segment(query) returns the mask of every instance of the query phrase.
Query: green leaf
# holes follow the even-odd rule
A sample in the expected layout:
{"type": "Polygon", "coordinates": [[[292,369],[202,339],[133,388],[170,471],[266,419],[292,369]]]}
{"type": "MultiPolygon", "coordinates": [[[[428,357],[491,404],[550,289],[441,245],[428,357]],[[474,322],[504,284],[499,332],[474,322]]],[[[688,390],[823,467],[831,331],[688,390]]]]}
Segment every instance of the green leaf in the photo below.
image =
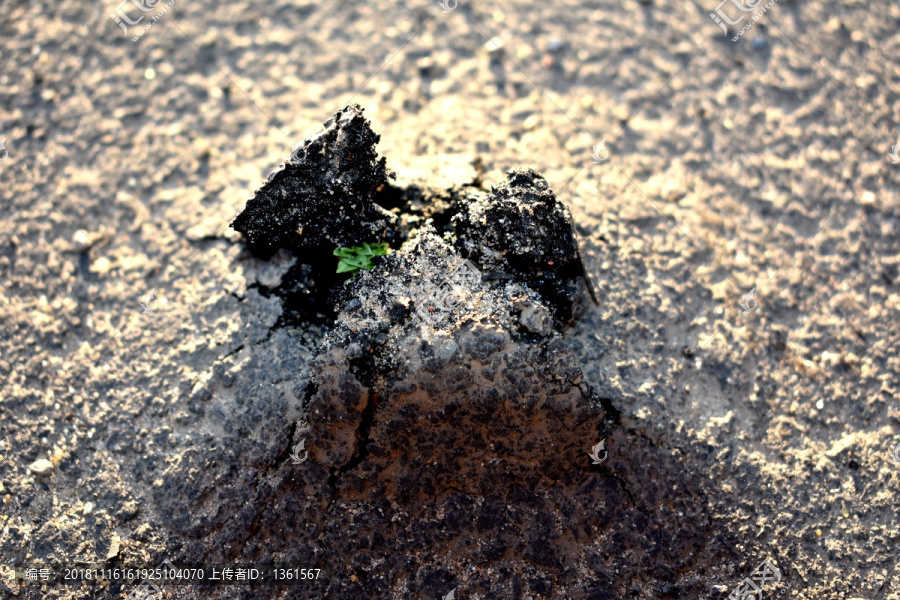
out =
{"type": "Polygon", "coordinates": [[[345,247],[339,247],[333,251],[333,255],[340,257],[336,273],[350,272],[354,273],[360,269],[370,269],[375,266],[370,257],[387,255],[390,250],[387,243],[382,242],[374,244],[365,243],[361,246],[345,247]]]}
{"type": "Polygon", "coordinates": [[[356,272],[358,269],[358,267],[342,260],[338,264],[336,273],[352,272],[356,272]]]}

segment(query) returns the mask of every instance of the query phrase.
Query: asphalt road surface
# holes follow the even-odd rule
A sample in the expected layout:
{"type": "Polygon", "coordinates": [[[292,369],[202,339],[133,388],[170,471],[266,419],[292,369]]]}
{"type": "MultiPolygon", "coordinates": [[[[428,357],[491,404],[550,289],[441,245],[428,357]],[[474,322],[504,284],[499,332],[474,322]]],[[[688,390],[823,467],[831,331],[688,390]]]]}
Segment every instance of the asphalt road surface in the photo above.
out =
{"type": "MultiPolygon", "coordinates": [[[[900,317],[900,5],[886,1],[775,1],[742,11],[732,3],[597,2],[266,2],[190,0],[137,4],[0,1],[0,507],[0,596],[23,598],[125,598],[130,587],[64,585],[18,579],[14,572],[51,561],[139,565],[210,556],[261,555],[279,531],[260,515],[274,506],[261,490],[293,466],[278,450],[291,440],[290,420],[310,376],[315,327],[293,339],[276,326],[282,307],[258,291],[280,278],[284,268],[251,257],[228,224],[272,169],[338,109],[353,101],[363,106],[381,140],[378,148],[398,176],[449,177],[477,161],[486,185],[503,181],[506,169],[534,167],[570,208],[599,301],[565,333],[588,383],[616,404],[631,432],[609,440],[607,466],[631,490],[636,525],[585,537],[570,563],[555,569],[527,562],[506,571],[459,548],[445,554],[410,546],[410,559],[384,568],[341,560],[329,565],[329,582],[312,592],[278,587],[271,597],[334,597],[473,598],[727,598],[767,559],[780,573],[761,589],[765,598],[900,600],[900,317]],[[252,500],[219,485],[231,463],[242,469],[231,490],[254,489],[252,500]],[[641,438],[659,462],[649,466],[628,453],[641,438]],[[224,418],[249,398],[266,401],[234,423],[224,418]],[[226,438],[260,439],[258,448],[233,453],[226,438]],[[235,538],[214,549],[201,542],[232,529],[235,538]],[[710,15],[720,8],[734,24],[726,34],[710,15]]],[[[162,597],[270,597],[247,587],[166,587],[162,597]]],[[[306,560],[343,541],[322,522],[310,527],[306,560]]]]}

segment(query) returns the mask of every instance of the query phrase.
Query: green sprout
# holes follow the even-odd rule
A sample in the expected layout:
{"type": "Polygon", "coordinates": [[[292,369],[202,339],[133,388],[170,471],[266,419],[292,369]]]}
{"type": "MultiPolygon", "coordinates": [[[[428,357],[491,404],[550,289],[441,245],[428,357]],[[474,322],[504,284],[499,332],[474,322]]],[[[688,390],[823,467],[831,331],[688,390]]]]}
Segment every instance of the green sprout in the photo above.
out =
{"type": "Polygon", "coordinates": [[[340,247],[332,251],[334,255],[340,257],[336,273],[342,273],[347,272],[354,274],[361,269],[370,269],[374,266],[371,259],[372,256],[379,256],[386,255],[390,252],[387,243],[383,243],[371,244],[365,243],[361,246],[347,247],[340,247]]]}

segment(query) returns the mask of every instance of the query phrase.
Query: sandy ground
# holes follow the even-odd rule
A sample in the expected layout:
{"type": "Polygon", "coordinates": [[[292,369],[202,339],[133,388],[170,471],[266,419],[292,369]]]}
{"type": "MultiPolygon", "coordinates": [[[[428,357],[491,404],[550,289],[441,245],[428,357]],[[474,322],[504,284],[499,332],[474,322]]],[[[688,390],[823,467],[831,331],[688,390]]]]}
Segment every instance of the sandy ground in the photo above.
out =
{"type": "MultiPolygon", "coordinates": [[[[736,44],[707,16],[716,6],[657,2],[461,3],[447,13],[436,2],[286,3],[178,1],[135,43],[108,17],[114,5],[0,1],[0,136],[8,153],[0,153],[0,437],[1,563],[22,568],[40,559],[158,561],[178,551],[172,513],[152,487],[196,446],[216,444],[216,419],[191,411],[192,393],[255,344],[267,343],[280,308],[251,289],[270,266],[248,256],[227,224],[268,172],[336,110],[352,100],[366,107],[391,168],[409,176],[479,159],[491,184],[509,167],[535,167],[572,210],[599,301],[566,335],[590,384],[611,398],[631,424],[698,481],[710,521],[704,534],[730,550],[674,569],[679,583],[706,598],[723,598],[768,557],[784,577],[764,592],[796,598],[900,599],[899,463],[890,452],[900,441],[900,251],[897,243],[900,169],[888,155],[900,132],[900,6],[890,2],[776,2],[736,44]],[[601,139],[609,153],[596,165],[590,152],[601,139]]],[[[15,582],[8,567],[0,575],[2,594],[27,598],[125,597],[123,593],[15,582]]],[[[633,597],[679,597],[678,588],[649,587],[620,581],[633,597]]],[[[510,597],[555,597],[552,587],[525,585],[510,597]]],[[[460,580],[457,598],[508,597],[470,589],[460,580]]],[[[611,443],[609,462],[641,469],[611,443]]],[[[642,556],[612,552],[601,571],[642,556]]],[[[309,379],[302,348],[290,369],[309,379]]],[[[662,503],[651,508],[662,521],[679,519],[662,503]]],[[[396,584],[391,597],[429,597],[396,584]]]]}

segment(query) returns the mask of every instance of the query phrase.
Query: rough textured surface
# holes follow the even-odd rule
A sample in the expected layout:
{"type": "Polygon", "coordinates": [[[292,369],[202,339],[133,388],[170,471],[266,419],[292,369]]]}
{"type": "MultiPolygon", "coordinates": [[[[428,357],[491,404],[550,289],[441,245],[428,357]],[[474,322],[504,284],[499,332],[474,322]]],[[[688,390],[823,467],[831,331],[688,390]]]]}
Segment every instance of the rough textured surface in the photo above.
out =
{"type": "Polygon", "coordinates": [[[385,158],[379,158],[374,147],[379,139],[358,105],[351,105],[339,111],[325,123],[322,131],[295,147],[288,161],[269,175],[267,180],[232,223],[232,227],[246,236],[249,245],[256,254],[268,258],[280,247],[310,256],[340,246],[355,246],[361,243],[394,238],[397,218],[373,201],[376,191],[387,183],[389,173],[386,169],[385,158]]]}
{"type": "Polygon", "coordinates": [[[549,303],[559,321],[566,323],[575,318],[582,295],[580,278],[586,275],[577,243],[572,218],[568,209],[556,199],[547,181],[532,169],[508,172],[508,181],[492,188],[490,195],[470,195],[462,200],[451,220],[457,239],[457,244],[466,256],[490,273],[506,274],[522,281],[539,292],[549,303]]]}
{"type": "MultiPolygon", "coordinates": [[[[779,0],[736,45],[706,16],[716,6],[672,3],[466,3],[445,15],[435,1],[285,3],[180,1],[135,44],[108,18],[113,6],[60,0],[4,4],[0,24],[0,72],[0,133],[10,153],[0,166],[0,435],[10,443],[0,467],[0,564],[61,555],[148,564],[223,551],[183,536],[157,504],[151,483],[191,461],[196,475],[225,468],[221,430],[209,428],[216,444],[199,444],[188,397],[201,379],[215,401],[229,389],[243,389],[239,402],[273,420],[252,422],[248,443],[263,429],[287,443],[242,453],[233,492],[246,500],[230,521],[246,540],[305,560],[331,546],[338,568],[373,544],[391,545],[381,596],[362,570],[336,575],[330,584],[368,597],[442,597],[457,584],[456,598],[559,598],[559,587],[531,563],[495,572],[485,554],[411,551],[426,536],[443,549],[476,508],[450,498],[408,538],[393,533],[407,514],[388,505],[332,507],[333,528],[303,519],[331,495],[281,453],[299,441],[299,426],[263,409],[268,402],[301,403],[309,377],[302,364],[290,364],[271,325],[289,316],[268,293],[273,268],[243,252],[228,224],[292,144],[319,131],[323,117],[352,102],[364,105],[399,181],[414,171],[425,181],[503,183],[507,169],[534,167],[571,211],[589,274],[603,302],[587,309],[564,337],[589,383],[623,412],[603,468],[623,475],[620,488],[600,474],[584,484],[606,493],[571,565],[598,596],[624,587],[624,597],[723,599],[767,555],[785,574],[779,589],[796,599],[898,600],[898,467],[889,454],[900,437],[897,213],[900,170],[888,158],[900,124],[900,8],[896,4],[779,0]],[[55,464],[51,475],[36,477],[27,467],[42,458],[55,464]],[[589,152],[604,137],[610,158],[595,166],[589,152]],[[153,288],[156,312],[142,314],[138,301],[153,288]],[[758,307],[745,314],[738,303],[754,287],[758,307]],[[281,534],[304,526],[319,543],[281,534]],[[272,367],[291,377],[272,389],[272,367]],[[467,585],[487,573],[490,583],[467,585]]],[[[485,507],[480,527],[494,524],[521,545],[533,496],[485,507]]],[[[17,598],[123,598],[121,591],[28,586],[17,598]]],[[[0,596],[15,586],[7,569],[0,567],[0,596]]],[[[215,424],[238,432],[248,413],[238,411],[239,421],[215,424]]],[[[179,588],[168,596],[197,598],[202,592],[179,588]]],[[[222,597],[242,597],[240,588],[225,588],[222,597]]]]}
{"type": "Polygon", "coordinates": [[[550,314],[537,295],[516,282],[490,282],[474,277],[463,280],[456,276],[463,259],[427,227],[397,252],[381,260],[375,270],[362,272],[350,281],[345,294],[352,298],[323,343],[328,361],[315,370],[314,381],[318,387],[309,405],[312,455],[341,475],[362,462],[360,481],[386,495],[423,505],[435,490],[453,489],[474,493],[482,483],[482,493],[502,494],[507,487],[495,481],[498,470],[515,480],[559,479],[563,470],[583,453],[583,441],[599,435],[604,414],[598,399],[584,386],[581,371],[560,335],[545,323],[539,335],[522,325],[522,312],[536,321],[535,314],[550,314]],[[460,297],[453,307],[436,309],[428,303],[442,294],[441,283],[460,280],[453,288],[460,297]],[[411,490],[395,490],[400,479],[423,487],[411,498],[411,490]]]}

